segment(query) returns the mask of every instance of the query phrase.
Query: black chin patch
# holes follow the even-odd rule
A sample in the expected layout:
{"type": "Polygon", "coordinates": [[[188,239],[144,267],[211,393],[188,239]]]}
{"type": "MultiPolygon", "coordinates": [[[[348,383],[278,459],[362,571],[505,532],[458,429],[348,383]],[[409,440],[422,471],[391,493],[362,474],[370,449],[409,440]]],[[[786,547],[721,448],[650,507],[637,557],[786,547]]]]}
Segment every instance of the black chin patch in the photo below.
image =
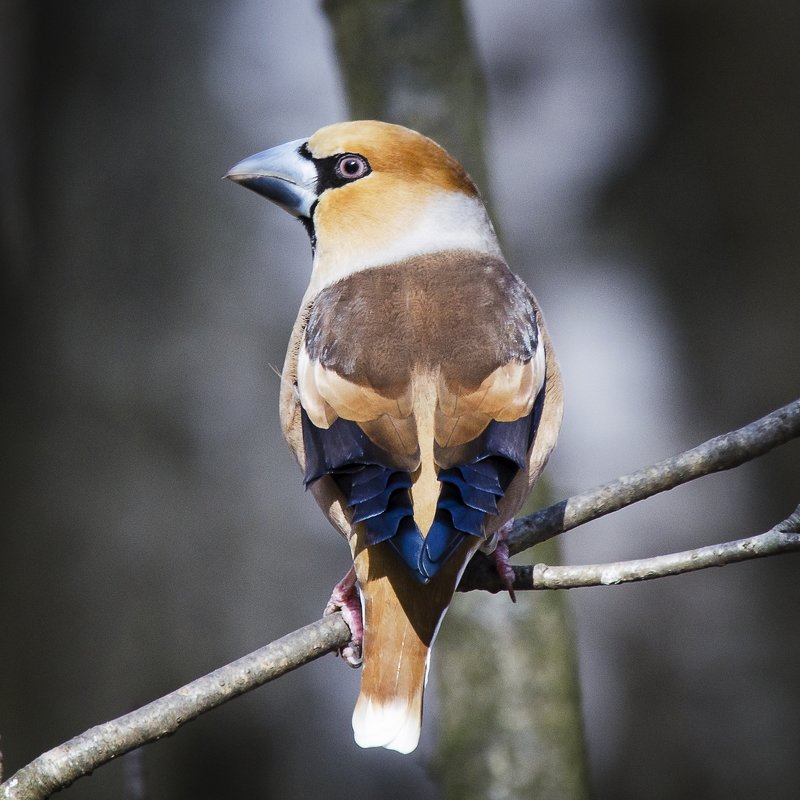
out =
{"type": "Polygon", "coordinates": [[[312,249],[314,252],[316,245],[316,237],[313,219],[314,210],[316,209],[317,203],[314,204],[311,209],[311,217],[300,217],[298,218],[308,234],[312,249]]]}

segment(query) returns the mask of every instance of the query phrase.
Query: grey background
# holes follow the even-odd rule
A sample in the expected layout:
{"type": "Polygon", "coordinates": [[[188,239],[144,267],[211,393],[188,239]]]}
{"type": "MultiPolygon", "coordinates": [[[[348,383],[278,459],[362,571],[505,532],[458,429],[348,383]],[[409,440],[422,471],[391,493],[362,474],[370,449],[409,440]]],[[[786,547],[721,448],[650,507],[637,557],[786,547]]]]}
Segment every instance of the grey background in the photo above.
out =
{"type": "MultiPolygon", "coordinates": [[[[293,219],[218,178],[238,159],[348,116],[326,21],[316,2],[6,2],[0,7],[3,311],[3,512],[0,533],[0,732],[7,774],[65,738],[137,706],[320,615],[331,586],[347,569],[347,552],[306,494],[277,427],[277,375],[311,262],[305,233],[293,219]]],[[[510,261],[540,297],[561,360],[567,390],[566,425],[548,474],[558,496],[578,491],[745,423],[798,396],[800,386],[798,181],[800,170],[796,2],[722,3],[474,0],[467,5],[489,88],[489,188],[510,261]]],[[[795,556],[651,583],[572,592],[593,783],[597,797],[794,798],[800,788],[799,594],[795,556]]],[[[359,676],[328,657],[194,722],[174,737],[107,766],[63,793],[65,797],[315,796],[323,791],[360,797],[437,797],[426,763],[435,746],[436,713],[427,715],[423,746],[411,757],[356,748],[348,724],[359,676]]],[[[796,443],[734,473],[708,478],[564,536],[565,558],[572,563],[613,560],[682,549],[764,531],[797,505],[800,473],[796,443]]]]}

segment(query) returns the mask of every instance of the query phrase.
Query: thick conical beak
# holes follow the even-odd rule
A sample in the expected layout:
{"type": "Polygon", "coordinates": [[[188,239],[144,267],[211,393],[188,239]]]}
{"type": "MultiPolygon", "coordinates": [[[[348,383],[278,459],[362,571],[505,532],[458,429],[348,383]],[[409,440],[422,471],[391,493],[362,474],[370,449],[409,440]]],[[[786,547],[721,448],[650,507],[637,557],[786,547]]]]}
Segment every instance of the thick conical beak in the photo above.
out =
{"type": "Polygon", "coordinates": [[[295,216],[310,218],[312,208],[317,199],[316,187],[317,183],[317,171],[313,161],[307,156],[300,153],[307,140],[301,139],[286,143],[246,158],[230,169],[224,177],[242,185],[264,196],[295,216]]]}

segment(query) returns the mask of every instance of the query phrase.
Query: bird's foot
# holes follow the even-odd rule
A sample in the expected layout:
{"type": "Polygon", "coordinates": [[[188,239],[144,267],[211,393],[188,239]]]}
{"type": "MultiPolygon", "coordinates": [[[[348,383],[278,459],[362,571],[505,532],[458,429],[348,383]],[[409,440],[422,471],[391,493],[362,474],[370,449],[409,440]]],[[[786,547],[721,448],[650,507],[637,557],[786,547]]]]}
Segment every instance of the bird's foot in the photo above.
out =
{"type": "Polygon", "coordinates": [[[352,567],[344,577],[334,587],[330,598],[323,613],[324,617],[339,611],[350,630],[351,636],[351,641],[337,652],[350,666],[355,668],[360,666],[362,661],[363,624],[361,603],[356,583],[355,567],[352,567]]]}
{"type": "Polygon", "coordinates": [[[493,563],[502,583],[508,592],[512,602],[516,603],[516,596],[513,587],[515,576],[513,567],[510,563],[509,549],[508,544],[508,536],[513,525],[512,519],[501,527],[498,531],[497,545],[491,555],[493,563]]]}

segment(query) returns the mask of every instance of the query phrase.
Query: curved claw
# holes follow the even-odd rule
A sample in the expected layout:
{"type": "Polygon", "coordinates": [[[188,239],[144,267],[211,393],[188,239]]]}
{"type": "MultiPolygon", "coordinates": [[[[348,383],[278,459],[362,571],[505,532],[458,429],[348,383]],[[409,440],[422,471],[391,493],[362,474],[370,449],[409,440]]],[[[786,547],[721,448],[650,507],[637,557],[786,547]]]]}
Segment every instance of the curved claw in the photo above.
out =
{"type": "Polygon", "coordinates": [[[339,650],[338,654],[342,657],[349,666],[356,668],[362,665],[363,621],[361,603],[356,579],[355,568],[351,567],[347,574],[334,587],[330,598],[323,612],[323,617],[340,611],[351,633],[351,639],[349,643],[339,650]]]}
{"type": "Polygon", "coordinates": [[[509,551],[507,539],[513,524],[513,519],[501,527],[498,532],[498,539],[496,547],[490,556],[494,564],[501,581],[508,592],[512,602],[516,603],[516,596],[513,587],[515,576],[514,571],[509,559],[509,551]]]}

